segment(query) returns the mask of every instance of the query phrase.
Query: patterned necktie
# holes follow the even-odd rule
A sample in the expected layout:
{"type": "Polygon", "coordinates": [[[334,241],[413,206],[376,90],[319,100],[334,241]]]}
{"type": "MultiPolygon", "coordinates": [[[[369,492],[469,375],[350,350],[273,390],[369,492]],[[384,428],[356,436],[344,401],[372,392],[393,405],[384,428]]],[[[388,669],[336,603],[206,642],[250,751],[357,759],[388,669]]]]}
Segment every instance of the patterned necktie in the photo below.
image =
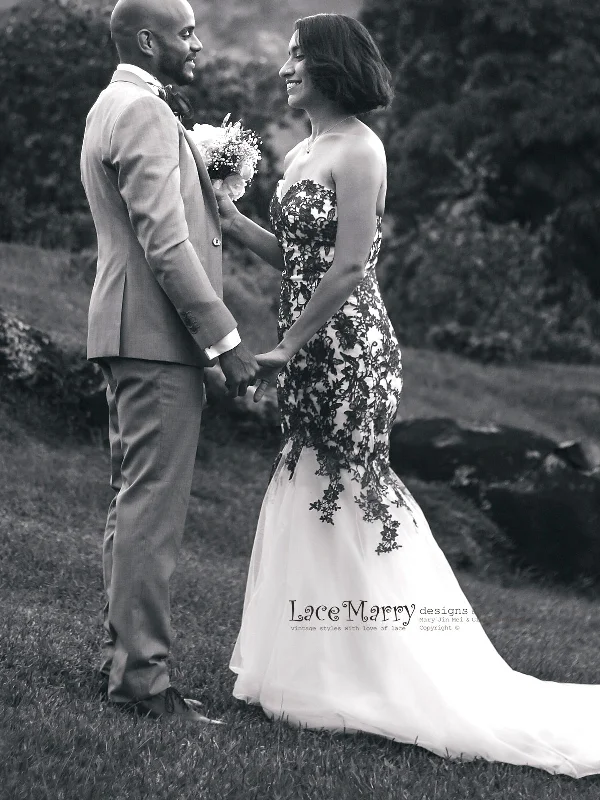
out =
{"type": "Polygon", "coordinates": [[[194,114],[193,109],[183,94],[175,90],[172,85],[158,87],[159,97],[167,103],[175,115],[181,120],[188,120],[193,118],[194,114]]]}

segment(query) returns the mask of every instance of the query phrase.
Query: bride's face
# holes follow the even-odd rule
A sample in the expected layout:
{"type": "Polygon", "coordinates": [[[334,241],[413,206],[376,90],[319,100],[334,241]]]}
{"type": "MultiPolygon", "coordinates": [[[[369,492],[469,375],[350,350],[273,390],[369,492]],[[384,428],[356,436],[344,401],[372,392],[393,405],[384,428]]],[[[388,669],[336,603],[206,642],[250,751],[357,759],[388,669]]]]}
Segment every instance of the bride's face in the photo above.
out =
{"type": "Polygon", "coordinates": [[[286,82],[289,106],[300,109],[306,108],[306,104],[315,93],[314,87],[306,69],[305,57],[299,43],[298,34],[296,30],[289,43],[288,58],[280,70],[279,74],[286,82]]]}

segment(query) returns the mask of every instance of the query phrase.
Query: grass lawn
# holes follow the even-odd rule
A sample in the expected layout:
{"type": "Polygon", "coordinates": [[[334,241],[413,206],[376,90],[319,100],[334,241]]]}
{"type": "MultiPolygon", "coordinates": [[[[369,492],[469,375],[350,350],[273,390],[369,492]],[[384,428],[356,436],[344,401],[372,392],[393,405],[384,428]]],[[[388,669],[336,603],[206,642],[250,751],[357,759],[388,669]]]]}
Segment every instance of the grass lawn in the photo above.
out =
{"type": "MultiPolygon", "coordinates": [[[[200,729],[139,720],[115,710],[100,698],[94,670],[101,636],[99,612],[102,602],[99,550],[107,498],[108,454],[91,445],[31,434],[0,406],[0,480],[4,489],[0,523],[0,762],[2,769],[0,797],[12,800],[122,800],[188,798],[266,798],[328,800],[333,797],[426,800],[533,798],[556,800],[599,797],[600,776],[576,781],[530,769],[498,764],[448,762],[420,749],[362,735],[346,737],[288,728],[231,698],[234,677],[227,667],[241,613],[245,572],[261,496],[268,479],[272,451],[235,435],[203,437],[183,551],[173,588],[173,619],[176,632],[172,663],[173,682],[204,702],[207,713],[224,719],[227,726],[200,729]]],[[[499,652],[515,668],[544,679],[579,682],[598,681],[598,603],[565,591],[518,585],[508,588],[461,573],[461,583],[499,652]]]]}
{"type": "Polygon", "coordinates": [[[600,443],[600,366],[555,364],[540,362],[515,366],[502,366],[478,364],[452,354],[403,348],[405,380],[400,412],[401,418],[448,417],[466,422],[493,422],[536,431],[559,441],[570,439],[590,439],[600,443]]]}
{"type": "MultiPolygon", "coordinates": [[[[247,440],[234,428],[211,427],[202,437],[182,555],[173,586],[173,683],[205,702],[206,714],[222,717],[227,726],[198,729],[141,720],[122,714],[100,698],[95,670],[101,637],[100,616],[102,597],[100,554],[103,520],[109,497],[107,452],[65,436],[39,405],[8,395],[0,399],[0,486],[0,799],[5,800],[177,800],[213,798],[293,800],[367,799],[380,800],[522,800],[596,800],[600,795],[600,776],[576,781],[531,769],[498,764],[448,762],[420,749],[363,735],[343,736],[291,729],[232,699],[234,676],[227,667],[240,620],[246,571],[254,530],[273,455],[273,444],[247,440]]],[[[529,427],[559,438],[591,436],[600,429],[600,369],[545,365],[521,368],[482,367],[449,355],[407,350],[404,354],[406,378],[403,416],[452,416],[468,421],[492,420],[529,427]]],[[[529,585],[522,579],[500,582],[461,572],[458,578],[497,649],[513,668],[549,680],[598,683],[598,622],[600,603],[569,590],[529,585]]],[[[3,306],[69,345],[83,346],[89,290],[60,255],[29,248],[0,245],[0,292],[3,306]]],[[[447,488],[414,482],[409,484],[444,549],[449,530],[468,532],[489,523],[468,504],[458,500],[447,488]]]]}

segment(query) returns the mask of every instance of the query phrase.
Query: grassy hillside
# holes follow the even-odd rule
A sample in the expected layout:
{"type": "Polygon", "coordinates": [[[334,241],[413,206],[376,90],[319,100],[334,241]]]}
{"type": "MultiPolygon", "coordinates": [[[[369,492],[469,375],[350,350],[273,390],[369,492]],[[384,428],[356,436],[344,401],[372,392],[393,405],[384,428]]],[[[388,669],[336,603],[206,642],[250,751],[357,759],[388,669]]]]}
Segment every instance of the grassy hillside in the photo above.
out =
{"type": "MultiPolygon", "coordinates": [[[[164,800],[261,799],[300,800],[423,798],[435,800],[596,800],[600,786],[598,777],[577,782],[531,769],[484,763],[449,763],[420,749],[364,736],[343,737],[271,724],[260,713],[231,698],[234,677],[227,667],[239,623],[250,543],[271,458],[258,447],[244,448],[233,432],[227,442],[203,441],[182,553],[173,588],[173,622],[176,633],[171,670],[176,685],[203,702],[207,713],[225,720],[226,726],[201,730],[134,719],[107,705],[99,696],[95,668],[101,636],[99,614],[102,603],[100,552],[102,521],[109,495],[107,488],[108,458],[99,448],[58,439],[43,440],[25,431],[0,405],[0,478],[3,488],[0,534],[0,751],[3,776],[0,796],[13,800],[164,800]]],[[[460,582],[498,651],[513,668],[551,681],[597,682],[597,604],[560,591],[520,586],[505,588],[461,574],[460,582]]]]}
{"type": "MultiPolygon", "coordinates": [[[[294,800],[425,798],[432,800],[591,800],[598,797],[599,777],[577,782],[531,769],[484,763],[449,763],[422,750],[366,736],[341,737],[268,723],[261,713],[234,700],[228,664],[240,619],[248,559],[259,510],[273,456],[273,443],[250,442],[234,427],[203,430],[182,555],[173,586],[174,645],[171,670],[175,684],[204,702],[206,713],[224,719],[224,727],[197,730],[133,719],[101,700],[95,669],[101,635],[99,614],[102,604],[100,555],[103,521],[110,494],[108,453],[97,446],[69,438],[62,429],[46,425],[43,409],[32,400],[8,392],[0,396],[0,604],[0,760],[4,767],[1,796],[11,800],[147,800],[193,800],[271,798],[294,800]]],[[[529,369],[479,367],[452,356],[410,350],[405,353],[406,387],[405,414],[441,414],[476,420],[493,418],[523,424],[561,437],[598,430],[600,370],[542,365],[529,369]],[[574,404],[579,394],[589,399],[576,410],[574,404]]],[[[497,581],[459,572],[459,580],[497,650],[513,668],[549,681],[597,682],[597,602],[565,590],[528,586],[522,578],[497,581]]],[[[0,245],[0,303],[69,346],[83,347],[90,277],[65,255],[22,246],[0,245]]],[[[443,548],[491,524],[467,503],[457,500],[448,488],[413,482],[409,484],[443,548]]],[[[228,265],[229,298],[256,349],[274,334],[270,275],[259,270],[241,275],[228,265]]]]}
{"type": "MultiPolygon", "coordinates": [[[[206,713],[224,719],[226,726],[199,730],[179,725],[170,726],[128,717],[101,700],[95,669],[101,635],[99,614],[102,604],[100,553],[103,522],[109,496],[107,451],[47,428],[41,408],[8,393],[0,398],[0,604],[0,758],[3,768],[1,796],[11,800],[148,800],[260,799],[301,800],[421,798],[433,800],[596,800],[600,786],[599,777],[576,782],[531,769],[484,763],[449,763],[420,749],[361,735],[346,737],[293,729],[268,722],[260,712],[232,699],[233,676],[227,668],[240,619],[248,557],[273,454],[273,445],[249,442],[234,428],[203,432],[182,552],[173,587],[174,644],[171,670],[176,685],[204,702],[206,713]]],[[[459,580],[497,650],[513,668],[549,681],[597,682],[597,602],[564,590],[527,586],[522,579],[495,583],[459,571],[459,580]]],[[[592,395],[598,372],[555,367],[518,371],[475,367],[460,359],[413,351],[406,352],[407,411],[478,417],[493,410],[502,419],[510,413],[564,435],[573,428],[557,398],[575,380],[592,395]]],[[[63,256],[25,247],[0,246],[0,293],[2,304],[70,345],[83,346],[89,286],[63,256]]],[[[410,482],[440,543],[486,522],[466,503],[459,503],[448,489],[410,482]]],[[[246,324],[273,326],[255,306],[247,309],[246,324]]],[[[577,424],[590,431],[598,411],[588,409],[577,424]]],[[[259,304],[248,283],[245,297],[259,304]]],[[[240,282],[231,274],[232,292],[240,282]]]]}
{"type": "Polygon", "coordinates": [[[405,381],[399,416],[404,418],[449,416],[465,422],[490,422],[510,425],[538,432],[559,440],[587,438],[600,442],[600,366],[575,366],[539,362],[521,366],[495,366],[478,364],[452,354],[423,350],[405,349],[403,353],[405,381]]]}
{"type": "MultiPolygon", "coordinates": [[[[450,416],[466,422],[486,423],[493,422],[509,424],[537,431],[560,440],[572,438],[600,438],[600,367],[538,363],[525,366],[484,366],[450,354],[404,348],[403,353],[405,383],[400,415],[404,418],[450,416]]],[[[24,246],[0,244],[0,304],[21,316],[23,320],[55,335],[64,343],[84,346],[87,310],[90,287],[72,264],[68,256],[24,246]]],[[[268,267],[243,270],[228,260],[225,279],[227,299],[239,323],[243,335],[256,352],[266,349],[276,342],[274,309],[277,301],[277,273],[268,267]]]]}

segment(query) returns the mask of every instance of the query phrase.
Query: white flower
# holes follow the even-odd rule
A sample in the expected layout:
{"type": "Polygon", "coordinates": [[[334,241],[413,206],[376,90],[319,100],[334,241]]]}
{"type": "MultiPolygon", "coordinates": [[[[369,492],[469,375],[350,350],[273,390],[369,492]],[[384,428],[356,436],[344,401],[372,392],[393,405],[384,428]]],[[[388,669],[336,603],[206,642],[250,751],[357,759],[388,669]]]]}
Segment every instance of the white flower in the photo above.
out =
{"type": "Polygon", "coordinates": [[[239,169],[239,173],[242,178],[247,181],[252,179],[254,175],[254,168],[249,162],[245,162],[241,164],[239,169]]]}
{"type": "Polygon", "coordinates": [[[233,173],[227,176],[223,182],[223,187],[228,193],[233,201],[236,201],[242,197],[245,192],[246,186],[246,182],[239,173],[233,173]]]}
{"type": "Polygon", "coordinates": [[[214,157],[214,153],[226,138],[227,134],[224,128],[205,124],[197,124],[188,132],[192,139],[199,149],[207,167],[211,165],[214,157]]]}
{"type": "Polygon", "coordinates": [[[223,140],[226,136],[226,130],[219,126],[214,126],[207,124],[195,124],[189,133],[197,145],[211,146],[223,140]]]}

